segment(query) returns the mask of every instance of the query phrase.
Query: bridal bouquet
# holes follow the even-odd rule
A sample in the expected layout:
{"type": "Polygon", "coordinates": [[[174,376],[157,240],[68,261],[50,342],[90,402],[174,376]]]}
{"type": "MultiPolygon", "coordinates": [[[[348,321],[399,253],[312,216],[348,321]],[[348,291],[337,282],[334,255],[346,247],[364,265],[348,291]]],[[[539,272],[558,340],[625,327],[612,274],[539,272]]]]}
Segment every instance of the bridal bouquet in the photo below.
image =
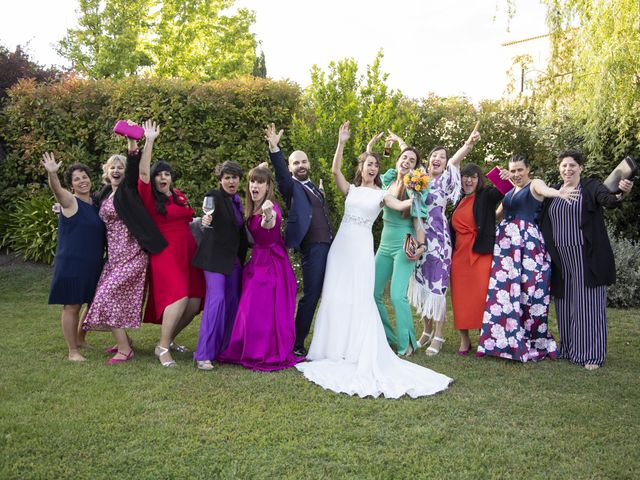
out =
{"type": "MultiPolygon", "coordinates": [[[[418,218],[422,219],[426,218],[426,198],[430,185],[430,178],[424,169],[421,167],[407,173],[403,178],[403,182],[406,189],[412,193],[413,201],[411,209],[411,215],[418,218]]],[[[422,222],[419,222],[420,226],[423,230],[422,222]]]]}
{"type": "Polygon", "coordinates": [[[416,169],[411,171],[404,176],[403,181],[404,184],[407,189],[415,192],[426,191],[428,188],[430,183],[430,179],[428,175],[422,167],[416,169]]]}

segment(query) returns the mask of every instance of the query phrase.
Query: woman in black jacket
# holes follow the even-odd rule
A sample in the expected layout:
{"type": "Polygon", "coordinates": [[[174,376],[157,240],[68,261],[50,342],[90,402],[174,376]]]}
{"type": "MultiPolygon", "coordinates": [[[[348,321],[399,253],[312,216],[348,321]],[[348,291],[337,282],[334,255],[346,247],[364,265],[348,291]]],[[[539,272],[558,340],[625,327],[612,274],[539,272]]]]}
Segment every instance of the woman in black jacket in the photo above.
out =
{"type": "Polygon", "coordinates": [[[248,242],[244,223],[242,202],[238,193],[238,189],[243,170],[236,162],[227,161],[216,166],[215,173],[221,188],[211,190],[205,195],[214,197],[215,211],[203,217],[204,235],[193,261],[193,265],[204,270],[206,285],[206,294],[197,347],[193,357],[198,369],[205,370],[213,369],[212,361],[226,346],[229,340],[237,310],[241,291],[242,266],[244,263],[248,247],[248,242]]]}
{"type": "Polygon", "coordinates": [[[627,180],[621,180],[619,186],[622,193],[612,195],[599,180],[581,178],[584,161],[582,155],[576,151],[564,151],[557,158],[563,189],[572,189],[579,192],[578,201],[570,203],[551,199],[545,199],[539,223],[552,262],[551,292],[554,297],[560,340],[560,358],[565,358],[590,370],[600,368],[605,360],[607,333],[606,310],[606,286],[615,283],[615,262],[605,225],[602,207],[613,208],[618,206],[626,193],[630,191],[633,183],[627,180]]]}
{"type": "Polygon", "coordinates": [[[451,277],[451,293],[455,327],[460,333],[460,342],[459,355],[467,355],[472,348],[468,330],[477,330],[481,328],[488,287],[495,236],[496,208],[503,198],[503,194],[493,186],[484,186],[484,176],[480,167],[474,164],[468,164],[461,169],[462,187],[464,197],[456,206],[452,215],[450,225],[453,251],[451,277]]]}

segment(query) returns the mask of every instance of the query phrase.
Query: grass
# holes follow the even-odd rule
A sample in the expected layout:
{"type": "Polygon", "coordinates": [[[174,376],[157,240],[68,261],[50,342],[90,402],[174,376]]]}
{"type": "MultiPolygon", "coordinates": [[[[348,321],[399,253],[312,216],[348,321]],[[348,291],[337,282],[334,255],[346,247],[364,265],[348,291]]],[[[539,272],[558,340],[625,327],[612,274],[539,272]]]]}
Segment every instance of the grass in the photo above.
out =
{"type": "MultiPolygon", "coordinates": [[[[209,373],[190,368],[190,354],[177,354],[179,369],[162,369],[152,354],[159,327],[146,325],[133,334],[136,357],[128,364],[106,367],[103,349],[113,343],[110,334],[92,333],[87,338],[97,348],[86,353],[89,361],[83,364],[68,363],[59,324],[60,307],[46,305],[50,268],[5,260],[0,270],[0,325],[4,333],[0,355],[0,478],[119,478],[411,478],[637,478],[640,462],[637,450],[640,427],[640,355],[636,340],[640,332],[637,310],[610,310],[609,354],[604,368],[592,373],[562,360],[523,364],[489,358],[461,358],[456,355],[457,335],[448,324],[444,351],[430,360],[421,352],[411,360],[454,378],[455,382],[445,393],[415,400],[358,399],[322,390],[295,370],[261,374],[226,364],[209,373]]],[[[180,341],[194,348],[198,332],[197,322],[186,330],[180,341]]]]}

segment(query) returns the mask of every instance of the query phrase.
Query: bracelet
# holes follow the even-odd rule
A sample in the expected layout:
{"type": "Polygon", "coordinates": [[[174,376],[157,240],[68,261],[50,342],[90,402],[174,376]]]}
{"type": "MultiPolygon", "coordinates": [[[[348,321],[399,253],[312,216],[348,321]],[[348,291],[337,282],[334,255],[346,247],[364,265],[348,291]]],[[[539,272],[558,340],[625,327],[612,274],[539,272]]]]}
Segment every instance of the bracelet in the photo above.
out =
{"type": "Polygon", "coordinates": [[[274,216],[272,215],[269,217],[267,217],[266,215],[263,217],[265,222],[268,223],[269,223],[273,220],[274,216]]]}

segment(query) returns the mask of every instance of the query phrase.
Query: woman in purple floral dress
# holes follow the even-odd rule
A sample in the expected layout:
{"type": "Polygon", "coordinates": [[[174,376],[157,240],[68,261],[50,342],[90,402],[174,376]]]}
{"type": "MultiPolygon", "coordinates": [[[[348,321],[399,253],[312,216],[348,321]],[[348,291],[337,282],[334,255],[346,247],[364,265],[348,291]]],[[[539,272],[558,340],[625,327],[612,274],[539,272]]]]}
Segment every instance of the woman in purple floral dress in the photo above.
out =
{"type": "Polygon", "coordinates": [[[549,303],[550,261],[540,230],[536,222],[543,199],[559,197],[570,201],[574,195],[568,191],[549,188],[540,180],[529,180],[529,163],[523,156],[514,155],[508,165],[515,187],[506,194],[503,201],[504,217],[497,228],[488,292],[478,349],[476,356],[492,355],[522,362],[556,357],[557,345],[547,326],[547,319],[549,303]]]}
{"type": "Polygon", "coordinates": [[[428,157],[428,172],[431,179],[430,188],[426,201],[427,214],[424,223],[426,242],[426,253],[416,264],[414,273],[409,284],[409,300],[421,315],[424,323],[423,333],[418,342],[418,346],[426,345],[429,340],[432,340],[425,353],[430,356],[438,354],[444,341],[443,333],[446,314],[446,294],[449,283],[452,250],[448,224],[445,215],[447,202],[457,203],[461,192],[461,180],[459,167],[462,161],[480,139],[477,123],[474,129],[463,146],[449,159],[446,149],[440,146],[433,148],[428,157]],[[435,337],[433,333],[433,321],[435,321],[435,337]]]}

